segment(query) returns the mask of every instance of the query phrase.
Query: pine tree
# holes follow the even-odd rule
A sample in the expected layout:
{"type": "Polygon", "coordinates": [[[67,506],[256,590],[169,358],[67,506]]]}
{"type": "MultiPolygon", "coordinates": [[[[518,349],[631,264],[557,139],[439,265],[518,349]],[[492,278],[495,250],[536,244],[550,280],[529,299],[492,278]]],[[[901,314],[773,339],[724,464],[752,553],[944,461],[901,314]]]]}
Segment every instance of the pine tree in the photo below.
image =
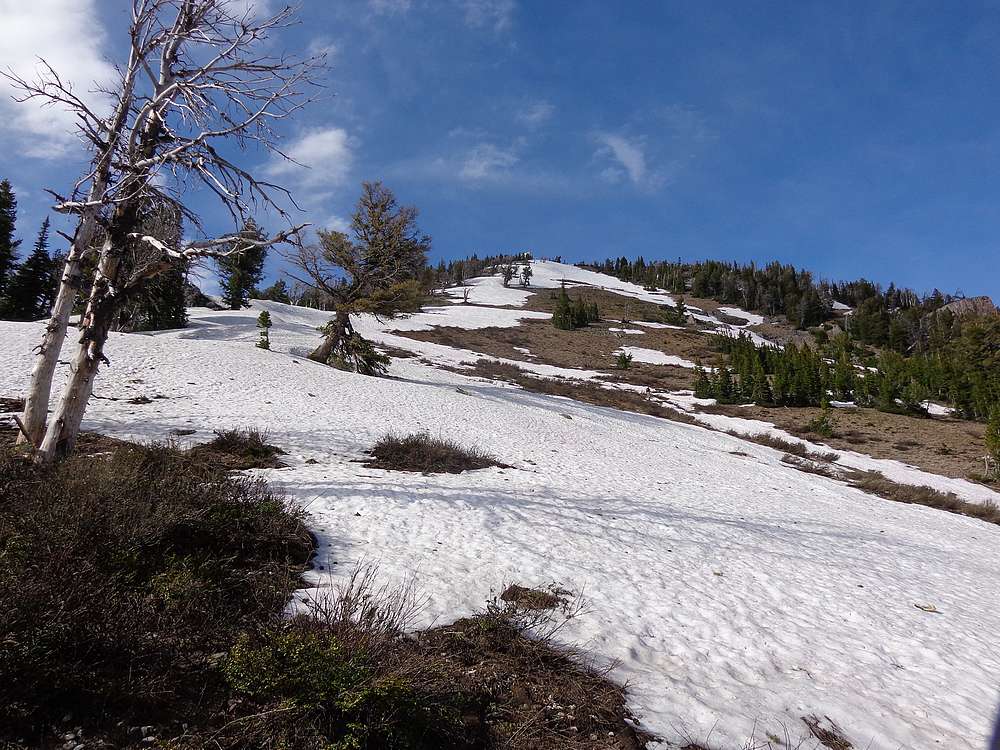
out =
{"type": "Polygon", "coordinates": [[[0,183],[0,299],[6,295],[8,286],[13,276],[16,264],[17,251],[20,241],[14,239],[17,203],[15,194],[9,181],[3,179],[0,183]]]}
{"type": "Polygon", "coordinates": [[[259,339],[256,345],[258,348],[270,350],[269,334],[269,330],[272,326],[272,322],[268,311],[264,309],[257,318],[257,327],[260,329],[259,334],[259,339]]]}
{"type": "Polygon", "coordinates": [[[564,330],[572,330],[574,327],[574,321],[572,304],[566,292],[565,285],[561,285],[552,318],[552,323],[554,327],[564,330]]]}
{"type": "Polygon", "coordinates": [[[267,300],[287,304],[291,303],[290,297],[287,285],[283,279],[279,279],[269,287],[263,290],[255,290],[253,295],[255,299],[267,300]]]}
{"type": "Polygon", "coordinates": [[[985,444],[989,463],[994,477],[1000,479],[1000,404],[993,408],[990,419],[988,423],[985,438],[985,444]]]}
{"type": "Polygon", "coordinates": [[[0,314],[7,319],[19,321],[31,321],[43,318],[49,311],[56,284],[54,262],[48,252],[49,220],[46,216],[31,253],[25,261],[18,266],[7,287],[7,294],[0,304],[0,314]]]}
{"type": "MultiPolygon", "coordinates": [[[[224,302],[230,310],[239,310],[248,305],[251,291],[263,278],[263,269],[267,251],[266,246],[242,246],[237,242],[234,247],[235,252],[218,259],[217,263],[224,302]]],[[[248,219],[240,234],[246,238],[258,240],[263,239],[265,235],[252,219],[248,219]]]]}
{"type": "Polygon", "coordinates": [[[525,263],[521,269],[520,276],[521,286],[525,287],[529,286],[533,273],[532,268],[530,263],[525,263]]]}
{"type": "Polygon", "coordinates": [[[706,399],[713,398],[713,393],[712,384],[705,370],[700,364],[696,364],[695,371],[694,396],[697,398],[706,399]]]}

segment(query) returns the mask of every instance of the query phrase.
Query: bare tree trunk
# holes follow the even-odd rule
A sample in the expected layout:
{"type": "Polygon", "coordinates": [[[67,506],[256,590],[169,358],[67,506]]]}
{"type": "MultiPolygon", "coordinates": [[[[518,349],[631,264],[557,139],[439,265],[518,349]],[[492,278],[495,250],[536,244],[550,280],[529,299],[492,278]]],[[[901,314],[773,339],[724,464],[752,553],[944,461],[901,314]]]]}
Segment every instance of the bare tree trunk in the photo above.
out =
{"type": "Polygon", "coordinates": [[[341,346],[343,339],[351,333],[350,314],[344,311],[338,311],[334,320],[330,321],[325,338],[317,348],[309,355],[309,359],[329,365],[331,358],[341,346]]]}
{"type": "Polygon", "coordinates": [[[120,253],[112,246],[113,240],[110,236],[102,248],[100,259],[90,299],[80,325],[80,345],[72,363],[69,380],[65,386],[60,401],[36,454],[36,462],[44,464],[67,455],[72,451],[93,387],[93,382],[102,361],[107,361],[103,351],[117,308],[111,290],[117,275],[120,253]]]}
{"type": "Polygon", "coordinates": [[[23,433],[18,436],[18,443],[24,443],[29,439],[34,448],[39,446],[44,435],[53,379],[71,315],[81,283],[83,257],[93,238],[96,223],[93,211],[81,218],[67,257],[58,293],[47,325],[38,349],[36,362],[31,374],[22,420],[28,438],[23,433]]]}

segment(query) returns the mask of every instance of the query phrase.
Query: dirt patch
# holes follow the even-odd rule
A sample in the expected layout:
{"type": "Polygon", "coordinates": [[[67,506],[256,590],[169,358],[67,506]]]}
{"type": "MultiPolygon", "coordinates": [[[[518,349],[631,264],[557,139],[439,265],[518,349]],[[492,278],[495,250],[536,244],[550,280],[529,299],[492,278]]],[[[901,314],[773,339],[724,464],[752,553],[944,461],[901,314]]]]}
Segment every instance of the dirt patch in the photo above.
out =
{"type": "Polygon", "coordinates": [[[793,407],[731,406],[721,405],[699,409],[703,411],[771,422],[781,429],[808,440],[824,443],[834,449],[856,451],[878,458],[901,460],[920,469],[945,476],[976,481],[983,470],[983,457],[985,453],[985,424],[946,418],[928,418],[886,413],[866,408],[833,409],[834,431],[831,437],[818,436],[809,429],[809,424],[821,414],[819,407],[793,407]]]}
{"type": "Polygon", "coordinates": [[[499,358],[549,365],[564,368],[594,370],[604,373],[616,381],[665,390],[691,389],[695,380],[692,369],[668,365],[655,365],[636,362],[626,371],[615,369],[616,351],[623,346],[635,346],[652,349],[693,361],[702,361],[708,366],[721,363],[721,355],[710,348],[708,337],[696,331],[681,331],[670,329],[647,329],[644,335],[617,334],[609,331],[609,327],[616,327],[615,322],[604,321],[574,330],[557,329],[546,320],[524,320],[518,327],[502,328],[465,329],[452,327],[439,327],[426,331],[395,331],[394,334],[499,358]]]}
{"type": "Polygon", "coordinates": [[[520,586],[516,584],[510,584],[500,595],[501,600],[514,604],[529,610],[550,610],[558,608],[566,604],[570,592],[554,587],[550,587],[545,590],[520,586]]]}
{"type": "Polygon", "coordinates": [[[485,360],[478,360],[473,370],[453,368],[453,371],[466,375],[470,374],[493,380],[500,380],[516,384],[531,392],[567,397],[585,403],[664,418],[688,424],[697,424],[696,420],[688,414],[663,405],[646,395],[635,391],[603,387],[599,382],[536,377],[514,365],[485,360]]]}
{"type": "Polygon", "coordinates": [[[379,439],[370,451],[373,460],[363,464],[367,467],[387,470],[424,473],[455,473],[492,467],[510,468],[485,451],[474,447],[469,448],[447,439],[432,437],[427,431],[404,436],[390,433],[379,439]]]}

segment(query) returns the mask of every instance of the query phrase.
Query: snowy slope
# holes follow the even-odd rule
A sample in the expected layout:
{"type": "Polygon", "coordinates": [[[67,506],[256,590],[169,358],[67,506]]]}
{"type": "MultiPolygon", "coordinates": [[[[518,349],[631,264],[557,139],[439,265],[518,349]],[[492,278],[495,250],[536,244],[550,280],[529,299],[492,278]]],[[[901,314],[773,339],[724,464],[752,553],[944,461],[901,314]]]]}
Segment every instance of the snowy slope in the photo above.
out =
{"type": "MultiPolygon", "coordinates": [[[[292,355],[313,347],[325,313],[270,303],[254,303],[271,311],[273,352],[254,349],[256,309],[237,312],[194,311],[191,328],[152,335],[113,335],[107,350],[113,366],[102,371],[85,427],[127,437],[162,438],[178,427],[198,430],[191,440],[208,440],[216,429],[246,426],[269,428],[273,441],[289,451],[291,467],[266,473],[308,509],[322,547],[309,596],[320,597],[359,560],[376,561],[389,581],[413,577],[428,600],[425,619],[443,621],[471,612],[511,580],[530,586],[554,581],[587,597],[589,613],[571,622],[564,635],[604,658],[622,660],[614,676],[630,682],[633,706],[646,726],[671,741],[706,740],[714,747],[739,748],[752,731],[801,734],[803,715],[829,716],[860,748],[982,748],[996,703],[1000,656],[995,635],[1000,626],[1000,527],[936,510],[883,501],[823,477],[798,472],[780,463],[780,453],[707,429],[541,395],[440,370],[417,359],[394,360],[390,380],[342,373],[292,355]],[[429,477],[367,469],[355,460],[386,430],[428,430],[491,451],[513,468],[429,477]],[[129,405],[125,398],[164,395],[147,405],[129,405]],[[922,612],[915,604],[934,604],[941,614],[922,612]]],[[[0,396],[22,392],[40,325],[0,322],[0,396]]],[[[412,327],[443,320],[475,327],[485,322],[473,306],[452,306],[407,320],[412,327]]],[[[371,320],[359,322],[365,332],[422,346],[434,346],[380,333],[371,320]]],[[[490,311],[489,326],[501,312],[512,326],[526,311],[490,311]]],[[[423,352],[448,358],[461,350],[423,352]]]]}

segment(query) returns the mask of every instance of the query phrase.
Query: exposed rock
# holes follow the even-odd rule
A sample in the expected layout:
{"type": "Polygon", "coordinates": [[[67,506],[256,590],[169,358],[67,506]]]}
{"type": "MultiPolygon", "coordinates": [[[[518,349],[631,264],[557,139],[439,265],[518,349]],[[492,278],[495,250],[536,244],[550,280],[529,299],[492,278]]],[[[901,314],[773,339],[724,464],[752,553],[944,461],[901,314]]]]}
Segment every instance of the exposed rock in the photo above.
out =
{"type": "Polygon", "coordinates": [[[943,306],[940,310],[947,310],[957,317],[979,317],[1000,314],[1000,310],[996,307],[989,296],[978,296],[954,301],[943,306]]]}

